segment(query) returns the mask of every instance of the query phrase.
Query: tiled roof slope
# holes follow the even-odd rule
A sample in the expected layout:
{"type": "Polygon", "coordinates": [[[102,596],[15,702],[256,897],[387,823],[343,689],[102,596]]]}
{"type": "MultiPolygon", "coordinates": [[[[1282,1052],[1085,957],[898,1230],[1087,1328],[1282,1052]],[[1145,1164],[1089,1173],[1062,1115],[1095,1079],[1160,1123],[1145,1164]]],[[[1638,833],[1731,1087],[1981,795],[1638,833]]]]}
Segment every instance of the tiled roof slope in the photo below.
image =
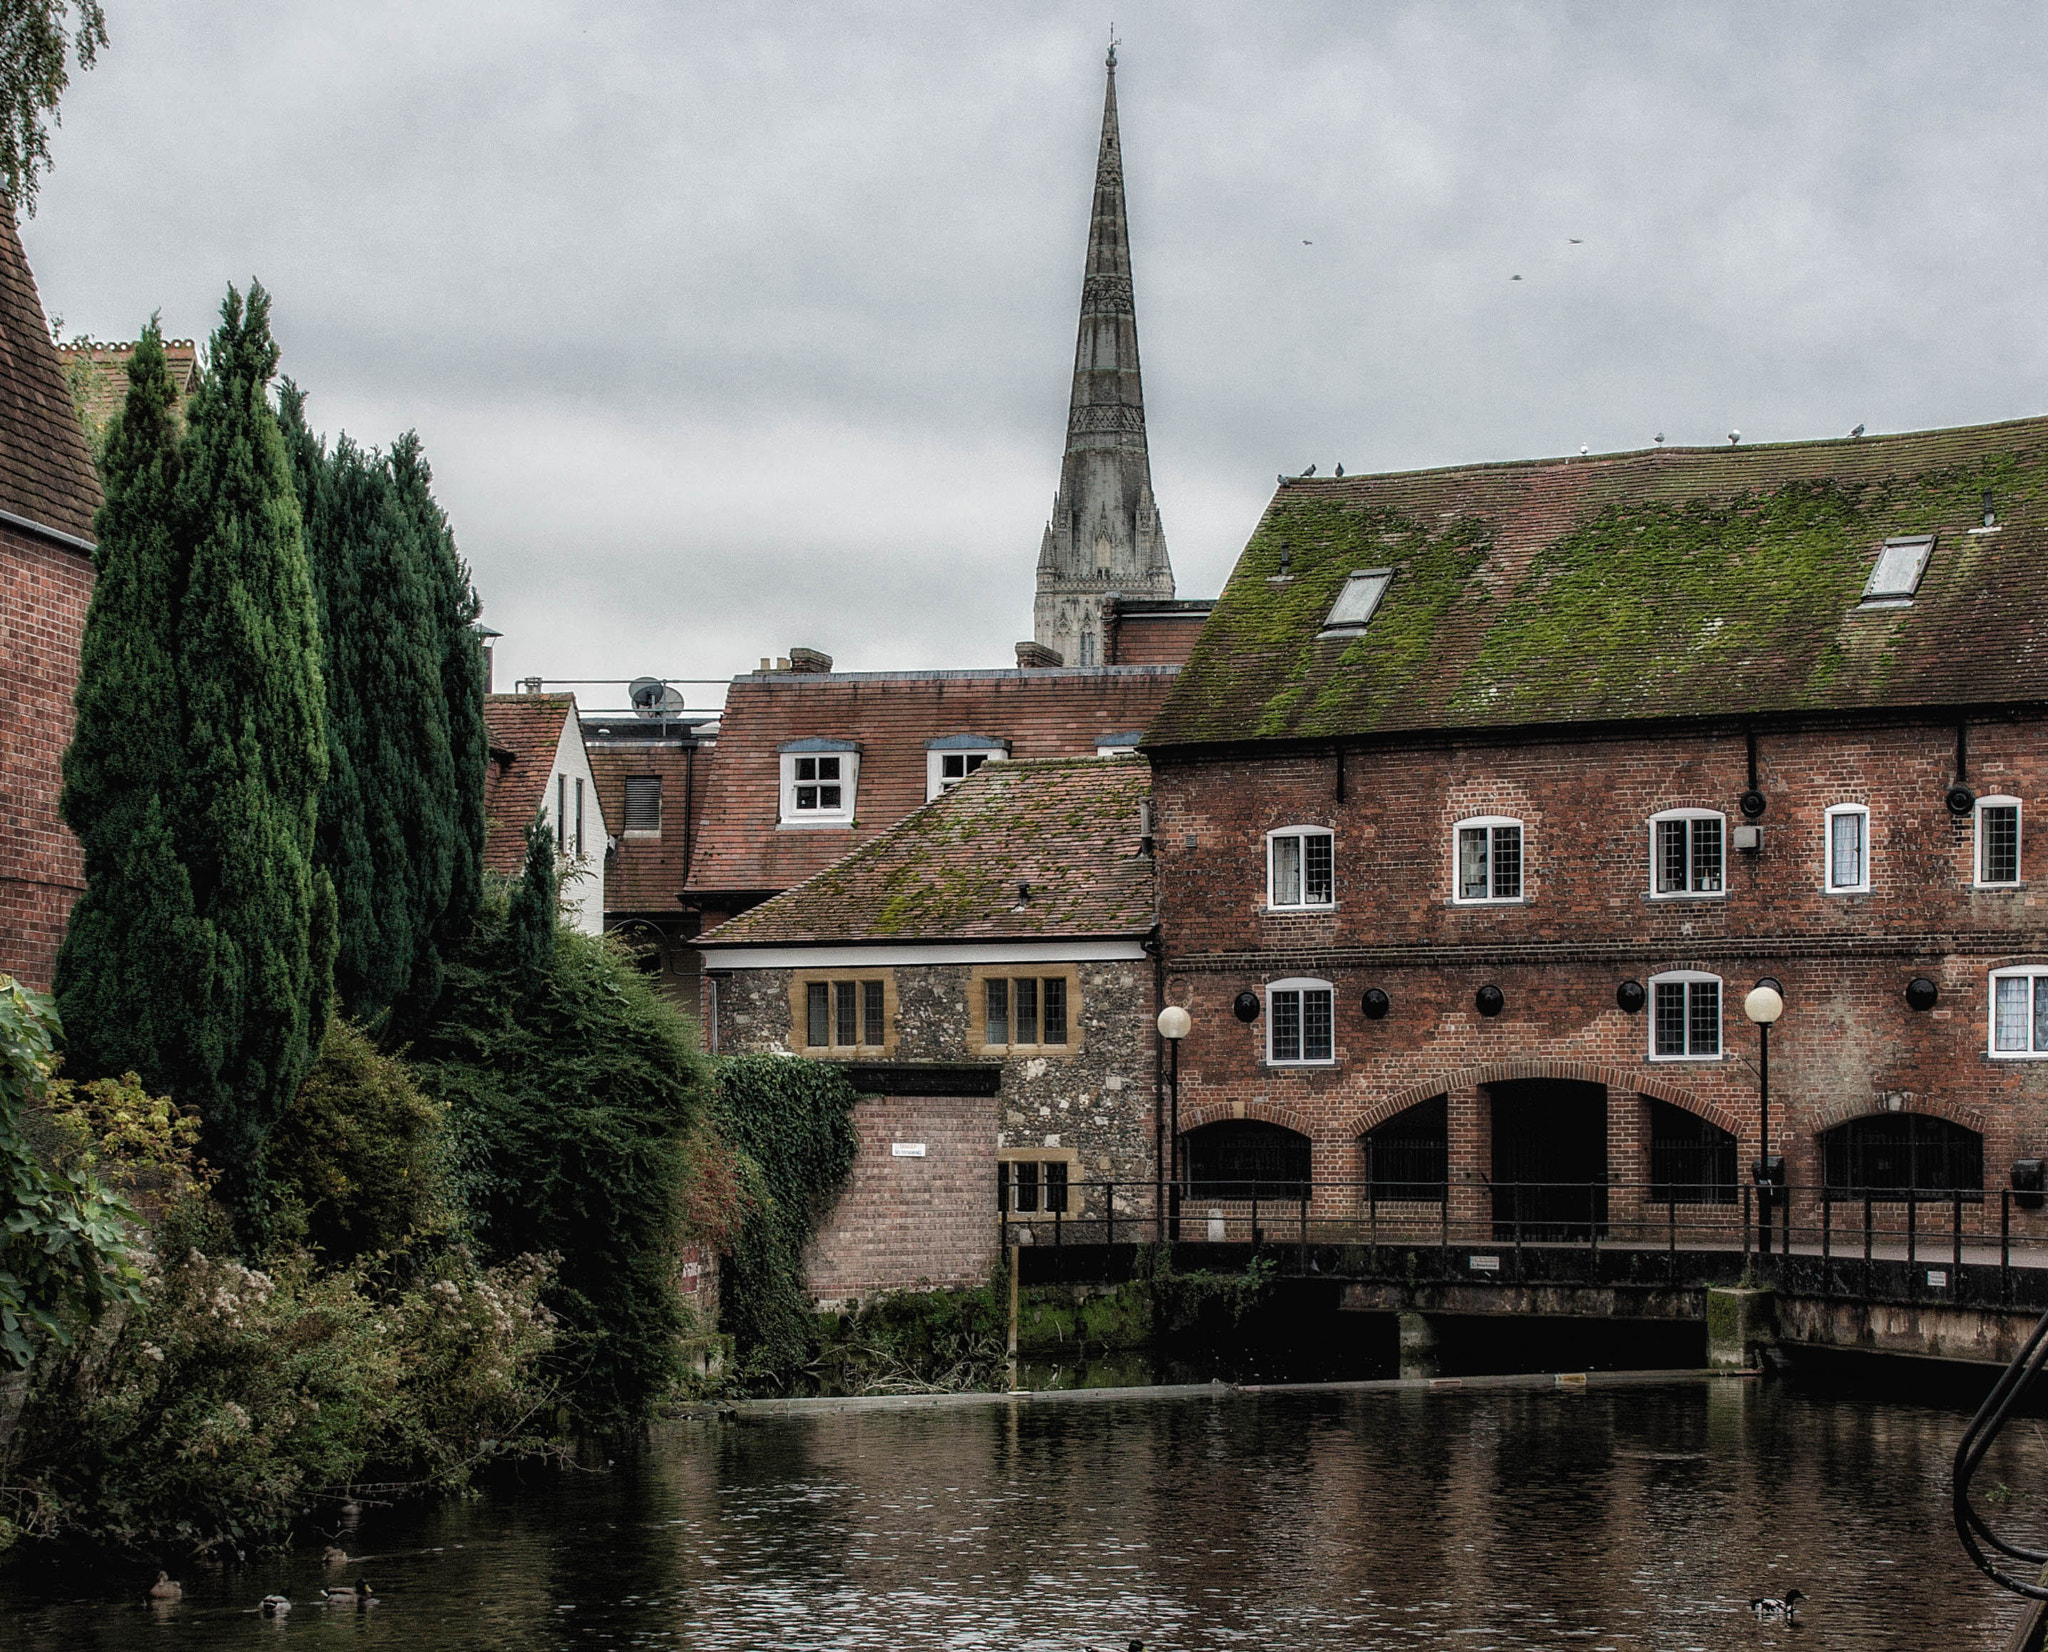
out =
{"type": "MultiPolygon", "coordinates": [[[[606,869],[605,896],[608,911],[620,913],[677,913],[687,874],[685,846],[689,839],[686,824],[692,752],[684,747],[649,743],[643,746],[611,745],[593,739],[586,745],[603,817],[616,828],[617,848],[606,869]],[[659,838],[624,834],[626,777],[658,775],[663,783],[659,838]]],[[[695,752],[694,763],[709,764],[711,753],[707,750],[695,752]]]]}
{"type": "Polygon", "coordinates": [[[1147,747],[1247,740],[1863,708],[1930,707],[2048,699],[2048,419],[1970,428],[1756,448],[1683,449],[1287,483],[1277,493],[1249,542],[1167,706],[1148,732],[1147,747]],[[1940,536],[1911,606],[1859,609],[1859,597],[1886,537],[1936,532],[1940,536]],[[1397,571],[1364,633],[1319,640],[1317,633],[1349,572],[1383,566],[1397,571]],[[2000,531],[1976,535],[1984,492],[1992,491],[2000,531]]]}
{"type": "Polygon", "coordinates": [[[492,755],[486,781],[487,836],[484,863],[491,869],[514,876],[524,868],[526,828],[542,807],[566,718],[574,712],[573,695],[488,694],[484,707],[492,755]],[[500,757],[501,751],[512,754],[509,764],[500,757]]]}
{"type": "Polygon", "coordinates": [[[98,479],[11,212],[0,204],[0,508],[75,538],[90,540],[101,494],[98,479]]]}
{"type": "Polygon", "coordinates": [[[1012,758],[1093,754],[1097,736],[1145,728],[1164,701],[1177,666],[895,673],[753,674],[736,678],[729,690],[709,774],[698,781],[705,803],[688,885],[693,892],[782,890],[798,884],[925,803],[927,740],[965,733],[1010,740],[1012,758]],[[784,742],[809,737],[847,739],[862,747],[852,830],[777,830],[780,795],[779,749],[784,742]]]}
{"type": "Polygon", "coordinates": [[[798,945],[867,941],[1130,936],[1148,934],[1154,925],[1153,862],[1141,852],[1140,805],[1149,792],[1150,766],[1137,757],[1055,759],[992,764],[823,872],[700,937],[699,945],[798,945]]]}

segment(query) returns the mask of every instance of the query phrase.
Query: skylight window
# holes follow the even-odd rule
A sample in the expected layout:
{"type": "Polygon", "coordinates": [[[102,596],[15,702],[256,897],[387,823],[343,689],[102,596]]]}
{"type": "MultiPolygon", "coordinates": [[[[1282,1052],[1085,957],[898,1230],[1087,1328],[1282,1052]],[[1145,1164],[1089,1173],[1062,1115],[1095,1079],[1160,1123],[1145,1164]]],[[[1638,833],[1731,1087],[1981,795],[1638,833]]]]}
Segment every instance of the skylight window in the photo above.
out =
{"type": "Polygon", "coordinates": [[[1389,568],[1355,571],[1349,575],[1334,604],[1325,623],[1324,634],[1351,633],[1362,631],[1374,615],[1390,583],[1393,571],[1389,568]]]}
{"type": "Polygon", "coordinates": [[[1922,578],[1934,541],[1932,534],[1889,539],[1885,542],[1861,597],[1864,603],[1910,602],[1922,578]]]}

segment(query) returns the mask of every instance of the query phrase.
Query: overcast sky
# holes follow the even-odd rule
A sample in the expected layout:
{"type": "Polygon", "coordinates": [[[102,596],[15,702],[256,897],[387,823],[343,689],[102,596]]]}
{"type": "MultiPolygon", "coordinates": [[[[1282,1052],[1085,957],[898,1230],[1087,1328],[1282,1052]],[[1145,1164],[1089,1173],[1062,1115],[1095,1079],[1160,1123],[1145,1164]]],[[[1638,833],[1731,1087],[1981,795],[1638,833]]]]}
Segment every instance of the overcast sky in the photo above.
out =
{"type": "Polygon", "coordinates": [[[1121,38],[1119,89],[1155,486],[1182,595],[1214,595],[1283,468],[1386,469],[1674,443],[1773,440],[1990,421],[2042,412],[2048,361],[2047,11],[2037,5],[1269,4],[857,4],[230,3],[218,0],[106,0],[112,47],[67,95],[52,173],[25,237],[46,305],[71,334],[130,339],[154,308],[174,335],[204,335],[229,280],[269,286],[286,371],[308,389],[315,426],[378,443],[417,427],[501,643],[499,686],[514,678],[722,677],[802,642],[850,669],[1003,665],[1030,628],[1034,564],[1060,461],[1110,10],[1121,38]]]}

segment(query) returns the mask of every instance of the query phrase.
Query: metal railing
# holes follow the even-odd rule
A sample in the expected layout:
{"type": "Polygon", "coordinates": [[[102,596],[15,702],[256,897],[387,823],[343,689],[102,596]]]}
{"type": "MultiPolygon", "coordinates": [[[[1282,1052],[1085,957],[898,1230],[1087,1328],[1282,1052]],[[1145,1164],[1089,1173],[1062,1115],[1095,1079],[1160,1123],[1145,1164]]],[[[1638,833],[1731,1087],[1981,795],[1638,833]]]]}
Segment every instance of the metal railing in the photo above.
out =
{"type": "MultiPolygon", "coordinates": [[[[1972,1481],[1991,1448],[2048,1363],[2048,1313],[2044,1315],[2019,1352],[2007,1366],[1969,1424],[1957,1448],[1952,1475],[1952,1509],[1958,1535],[1970,1559],[1986,1575],[2006,1589],[2038,1602],[2048,1602],[2048,1552],[2032,1549],[1999,1536],[1976,1510],[1972,1501],[1972,1481]],[[2037,1569],[2034,1582],[2010,1574],[1985,1549],[2037,1569]]],[[[2040,1644],[2042,1610],[2037,1606],[2010,1645],[2040,1644]]]]}
{"type": "Polygon", "coordinates": [[[1165,1191],[1163,1206],[1154,1182],[1076,1181],[1042,1189],[1035,1209],[999,1208],[1000,1242],[1069,1248],[1160,1242],[1292,1250],[1302,1271],[1367,1276],[1416,1273],[1418,1255],[1432,1252],[1437,1278],[1485,1273],[1506,1281],[1602,1276],[1601,1255],[1627,1258],[1605,1271],[1645,1282],[1700,1282],[1757,1271],[1799,1294],[1910,1302],[1964,1302],[2008,1308],[2048,1306],[2048,1221],[2032,1215],[2034,1199],[2008,1190],[1888,1189],[1654,1181],[1390,1183],[1386,1181],[1295,1181],[1266,1177],[1255,1181],[1191,1180],[1165,1191]]]}

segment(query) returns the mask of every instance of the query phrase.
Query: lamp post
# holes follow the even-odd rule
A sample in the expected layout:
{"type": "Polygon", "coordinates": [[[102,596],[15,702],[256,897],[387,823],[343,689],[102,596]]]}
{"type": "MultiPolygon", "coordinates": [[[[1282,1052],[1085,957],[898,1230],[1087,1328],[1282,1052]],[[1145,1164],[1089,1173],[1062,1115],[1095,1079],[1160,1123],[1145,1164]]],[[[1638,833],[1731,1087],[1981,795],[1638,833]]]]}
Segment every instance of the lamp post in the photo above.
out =
{"type": "Polygon", "coordinates": [[[1744,1001],[1744,1013],[1760,1030],[1760,1156],[1754,1168],[1758,1190],[1759,1254],[1767,1254],[1771,1251],[1772,1231],[1772,1189],[1775,1184],[1770,1146],[1768,1050],[1770,1029],[1783,1013],[1785,1005],[1780,984],[1768,976],[1749,992],[1744,1001]]]}
{"type": "Polygon", "coordinates": [[[1191,1030],[1191,1019],[1186,1009],[1170,1004],[1159,1013],[1157,1023],[1158,1034],[1167,1041],[1169,1052],[1170,1115],[1169,1120],[1170,1172],[1168,1241],[1177,1241],[1179,1234],[1180,1186],[1180,1138],[1178,1124],[1178,1051],[1181,1042],[1191,1030]]]}

